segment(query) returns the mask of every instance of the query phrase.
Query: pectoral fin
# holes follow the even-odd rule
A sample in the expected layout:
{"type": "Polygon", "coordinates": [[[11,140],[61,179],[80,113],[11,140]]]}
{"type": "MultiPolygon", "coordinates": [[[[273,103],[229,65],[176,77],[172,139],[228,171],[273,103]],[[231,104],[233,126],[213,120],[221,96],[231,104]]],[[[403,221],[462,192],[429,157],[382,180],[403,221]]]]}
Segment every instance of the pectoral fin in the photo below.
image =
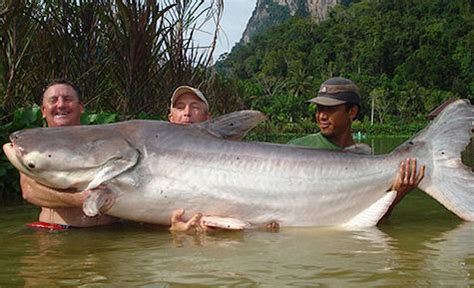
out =
{"type": "Polygon", "coordinates": [[[349,221],[342,226],[350,228],[362,227],[366,227],[375,226],[378,222],[385,214],[396,197],[398,191],[389,191],[381,198],[366,209],[357,215],[349,221]]]}
{"type": "Polygon", "coordinates": [[[247,222],[238,219],[226,217],[214,216],[203,216],[202,219],[203,223],[207,226],[211,227],[224,229],[231,230],[244,230],[242,229],[250,228],[251,224],[247,222]]]}
{"type": "Polygon", "coordinates": [[[98,172],[94,178],[89,184],[86,189],[92,189],[116,177],[122,173],[133,167],[138,162],[140,154],[139,151],[123,139],[121,139],[121,145],[117,145],[117,149],[121,149],[116,154],[117,156],[110,158],[107,162],[103,164],[98,172]]]}
{"type": "Polygon", "coordinates": [[[108,210],[113,204],[115,198],[111,190],[106,187],[97,187],[99,188],[92,189],[89,195],[86,199],[83,204],[83,211],[86,216],[92,217],[101,214],[101,211],[108,210]]]}

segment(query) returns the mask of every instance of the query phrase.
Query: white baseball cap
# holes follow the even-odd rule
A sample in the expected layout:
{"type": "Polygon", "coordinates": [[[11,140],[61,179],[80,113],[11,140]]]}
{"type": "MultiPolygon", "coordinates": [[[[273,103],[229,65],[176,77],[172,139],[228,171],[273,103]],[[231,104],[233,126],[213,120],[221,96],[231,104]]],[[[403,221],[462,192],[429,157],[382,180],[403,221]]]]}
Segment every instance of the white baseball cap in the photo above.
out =
{"type": "Polygon", "coordinates": [[[182,95],[188,93],[195,95],[202,101],[205,103],[207,110],[209,110],[209,105],[207,100],[201,91],[195,88],[189,86],[183,85],[184,86],[179,86],[173,93],[171,99],[170,107],[171,109],[174,105],[177,99],[182,95]]]}

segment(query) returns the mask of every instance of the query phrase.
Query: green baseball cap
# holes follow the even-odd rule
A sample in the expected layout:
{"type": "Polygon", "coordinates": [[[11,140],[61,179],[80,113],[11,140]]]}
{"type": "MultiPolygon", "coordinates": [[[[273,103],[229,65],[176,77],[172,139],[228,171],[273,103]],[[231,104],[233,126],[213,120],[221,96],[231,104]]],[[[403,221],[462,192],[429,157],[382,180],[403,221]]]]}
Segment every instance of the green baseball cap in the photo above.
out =
{"type": "Polygon", "coordinates": [[[327,80],[321,84],[317,97],[313,98],[307,101],[309,102],[325,106],[334,106],[347,103],[357,104],[360,107],[361,100],[358,87],[350,80],[346,78],[340,77],[335,77],[327,80]]]}

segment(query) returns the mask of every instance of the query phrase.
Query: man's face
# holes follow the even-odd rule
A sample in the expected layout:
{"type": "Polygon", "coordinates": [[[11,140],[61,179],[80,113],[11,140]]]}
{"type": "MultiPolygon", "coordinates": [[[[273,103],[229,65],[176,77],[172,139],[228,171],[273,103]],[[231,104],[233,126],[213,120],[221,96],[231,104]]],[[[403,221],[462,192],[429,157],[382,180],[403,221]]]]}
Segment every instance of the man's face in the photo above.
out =
{"type": "Polygon", "coordinates": [[[173,106],[168,117],[171,123],[180,124],[189,124],[202,122],[208,120],[210,117],[205,104],[202,100],[195,95],[191,93],[186,93],[178,97],[173,106]]]}
{"type": "Polygon", "coordinates": [[[316,121],[320,128],[321,133],[325,136],[329,138],[337,137],[348,131],[350,131],[351,127],[351,122],[357,113],[357,107],[353,106],[348,110],[345,104],[340,104],[342,105],[330,106],[317,105],[316,112],[316,121]]]}
{"type": "Polygon", "coordinates": [[[83,105],[79,100],[76,91],[70,86],[66,84],[55,84],[46,90],[43,95],[42,107],[41,108],[42,114],[48,124],[48,127],[50,127],[80,125],[80,117],[83,110],[83,105]]]}

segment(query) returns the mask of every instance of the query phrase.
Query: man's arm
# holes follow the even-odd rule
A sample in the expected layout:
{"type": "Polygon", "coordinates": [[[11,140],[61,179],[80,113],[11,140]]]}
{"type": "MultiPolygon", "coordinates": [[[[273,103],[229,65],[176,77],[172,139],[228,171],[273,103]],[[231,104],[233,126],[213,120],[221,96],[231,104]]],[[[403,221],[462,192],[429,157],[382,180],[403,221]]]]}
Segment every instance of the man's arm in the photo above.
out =
{"type": "Polygon", "coordinates": [[[30,178],[22,173],[20,173],[20,185],[22,192],[22,197],[27,201],[37,206],[50,208],[73,207],[77,207],[81,208],[85,198],[89,195],[89,191],[78,192],[68,191],[67,190],[61,191],[57,190],[44,186],[30,178]]]}
{"type": "Polygon", "coordinates": [[[385,214],[380,220],[387,219],[393,210],[396,205],[412,190],[418,186],[418,185],[424,177],[425,169],[425,165],[421,166],[417,172],[417,162],[415,158],[410,158],[400,163],[399,170],[397,173],[395,180],[390,189],[397,191],[397,195],[394,201],[385,214]]]}

